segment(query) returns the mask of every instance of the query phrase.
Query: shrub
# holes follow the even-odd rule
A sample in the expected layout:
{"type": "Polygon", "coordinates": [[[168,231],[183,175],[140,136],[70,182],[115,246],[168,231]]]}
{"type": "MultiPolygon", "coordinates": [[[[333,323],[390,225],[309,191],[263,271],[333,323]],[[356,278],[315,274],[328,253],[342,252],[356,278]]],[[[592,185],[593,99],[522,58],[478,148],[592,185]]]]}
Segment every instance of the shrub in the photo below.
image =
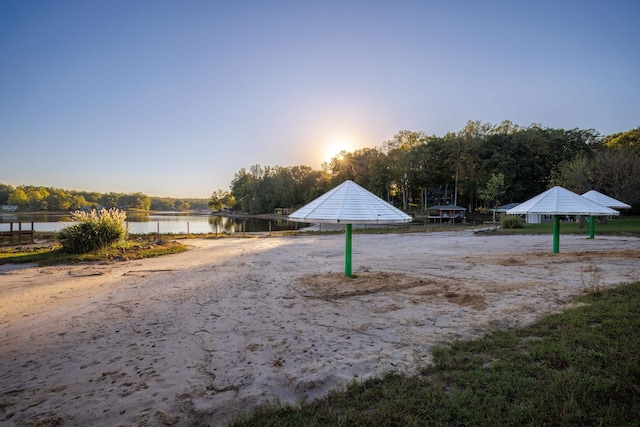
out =
{"type": "Polygon", "coordinates": [[[126,223],[126,212],[115,209],[103,209],[99,211],[93,210],[90,212],[77,211],[72,214],[72,221],[77,222],[76,224],[69,226],[60,231],[58,237],[64,251],[71,253],[85,253],[111,246],[124,241],[127,236],[126,223]]]}
{"type": "Polygon", "coordinates": [[[524,226],[522,222],[518,217],[512,216],[504,216],[501,220],[501,227],[506,229],[523,228],[524,226]]]}

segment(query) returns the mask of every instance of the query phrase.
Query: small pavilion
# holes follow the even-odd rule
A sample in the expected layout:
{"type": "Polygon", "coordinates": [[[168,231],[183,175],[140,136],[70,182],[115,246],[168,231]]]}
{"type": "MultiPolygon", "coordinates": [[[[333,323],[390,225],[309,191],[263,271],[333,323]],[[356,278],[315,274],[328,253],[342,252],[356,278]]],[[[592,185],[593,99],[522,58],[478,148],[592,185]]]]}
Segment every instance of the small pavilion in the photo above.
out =
{"type": "Polygon", "coordinates": [[[458,218],[462,221],[464,221],[466,209],[462,207],[451,204],[445,205],[437,205],[427,208],[427,211],[437,211],[439,215],[428,215],[429,221],[440,222],[440,223],[447,222],[455,221],[456,218],[458,218]]]}
{"type": "Polygon", "coordinates": [[[491,210],[493,213],[493,219],[495,222],[496,218],[496,214],[504,215],[509,210],[513,208],[514,208],[520,204],[520,203],[515,202],[517,203],[511,203],[503,205],[491,210]]]}
{"type": "Polygon", "coordinates": [[[618,211],[602,205],[579,195],[559,186],[556,186],[548,190],[507,211],[507,214],[512,215],[540,214],[545,215],[553,215],[553,233],[554,237],[553,246],[553,253],[559,253],[559,231],[560,217],[568,215],[581,215],[602,216],[619,215],[618,211]]]}
{"type": "Polygon", "coordinates": [[[341,184],[292,213],[287,217],[292,221],[300,222],[345,224],[346,245],[345,250],[345,276],[352,277],[352,224],[378,224],[407,223],[411,221],[411,217],[349,179],[341,184]]]}

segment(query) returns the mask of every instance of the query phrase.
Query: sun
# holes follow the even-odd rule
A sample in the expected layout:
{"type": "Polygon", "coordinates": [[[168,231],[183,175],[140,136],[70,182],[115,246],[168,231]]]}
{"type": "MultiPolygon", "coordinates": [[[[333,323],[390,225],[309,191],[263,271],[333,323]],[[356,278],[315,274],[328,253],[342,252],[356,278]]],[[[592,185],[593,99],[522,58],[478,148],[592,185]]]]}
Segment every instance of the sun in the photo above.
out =
{"type": "Polygon", "coordinates": [[[325,145],[324,152],[324,158],[326,162],[330,162],[334,157],[339,156],[342,151],[349,152],[353,151],[352,145],[349,140],[342,138],[334,139],[329,142],[325,145]]]}

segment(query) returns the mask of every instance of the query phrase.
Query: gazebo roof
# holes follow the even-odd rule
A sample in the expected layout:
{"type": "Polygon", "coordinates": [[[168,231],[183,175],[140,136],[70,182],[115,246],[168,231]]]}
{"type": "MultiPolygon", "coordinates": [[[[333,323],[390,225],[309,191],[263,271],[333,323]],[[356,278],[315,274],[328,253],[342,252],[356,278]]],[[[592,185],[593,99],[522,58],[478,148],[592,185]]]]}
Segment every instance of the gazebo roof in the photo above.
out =
{"type": "Polygon", "coordinates": [[[602,205],[559,186],[556,186],[548,190],[507,211],[507,214],[534,214],[557,215],[591,215],[596,216],[619,215],[618,211],[602,205]]]}
{"type": "Polygon", "coordinates": [[[503,205],[495,209],[496,212],[506,212],[511,209],[516,207],[521,204],[519,203],[511,203],[503,205]]]}
{"type": "Polygon", "coordinates": [[[447,204],[449,205],[437,205],[426,208],[429,210],[448,211],[466,211],[466,208],[451,204],[447,204]]]}
{"type": "Polygon", "coordinates": [[[589,199],[609,208],[622,209],[628,209],[632,207],[625,203],[606,195],[595,190],[590,190],[581,196],[589,199]]]}
{"type": "Polygon", "coordinates": [[[348,180],[307,204],[289,215],[289,220],[302,222],[337,223],[353,224],[390,223],[406,223],[411,221],[412,217],[406,214],[367,190],[350,180],[348,180]]]}

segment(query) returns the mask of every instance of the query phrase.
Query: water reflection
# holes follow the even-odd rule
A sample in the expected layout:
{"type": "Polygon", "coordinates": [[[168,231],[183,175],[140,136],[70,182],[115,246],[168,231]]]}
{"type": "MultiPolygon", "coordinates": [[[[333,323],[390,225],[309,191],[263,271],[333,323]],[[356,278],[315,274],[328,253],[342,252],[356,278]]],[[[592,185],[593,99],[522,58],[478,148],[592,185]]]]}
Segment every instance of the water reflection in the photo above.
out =
{"type": "MultiPolygon", "coordinates": [[[[127,226],[130,233],[139,234],[159,233],[164,234],[175,234],[244,233],[291,230],[299,229],[309,225],[289,221],[285,218],[279,219],[272,219],[233,217],[204,214],[193,214],[181,212],[156,212],[152,213],[136,212],[127,212],[127,226]]],[[[71,213],[42,213],[16,212],[6,213],[2,212],[0,216],[0,231],[9,230],[9,222],[20,222],[24,224],[34,222],[34,230],[41,232],[56,232],[69,225],[71,218],[71,213]]]]}

